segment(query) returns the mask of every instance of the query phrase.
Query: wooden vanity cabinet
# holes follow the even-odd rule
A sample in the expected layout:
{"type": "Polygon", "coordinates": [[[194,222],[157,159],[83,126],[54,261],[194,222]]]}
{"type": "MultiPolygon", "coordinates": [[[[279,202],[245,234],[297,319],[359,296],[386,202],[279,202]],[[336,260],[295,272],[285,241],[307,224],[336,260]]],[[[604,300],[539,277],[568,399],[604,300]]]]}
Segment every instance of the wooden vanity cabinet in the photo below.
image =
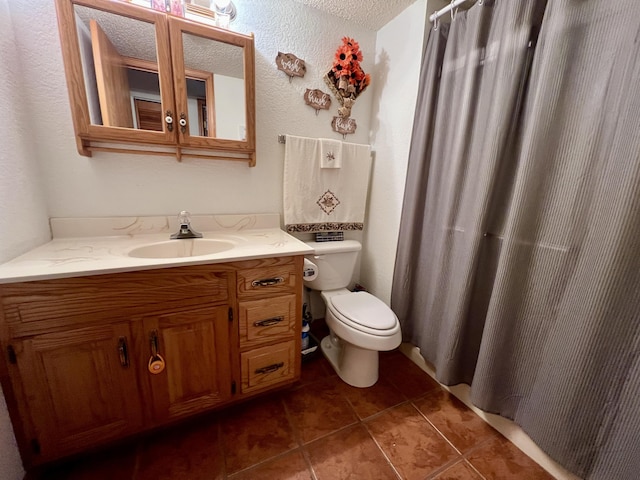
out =
{"type": "Polygon", "coordinates": [[[300,376],[300,347],[302,272],[302,256],[296,256],[50,280],[0,285],[0,342],[3,352],[0,362],[0,377],[25,467],[38,465],[254,395],[295,382],[300,376]],[[165,367],[157,372],[152,365],[160,357],[165,367]]]}

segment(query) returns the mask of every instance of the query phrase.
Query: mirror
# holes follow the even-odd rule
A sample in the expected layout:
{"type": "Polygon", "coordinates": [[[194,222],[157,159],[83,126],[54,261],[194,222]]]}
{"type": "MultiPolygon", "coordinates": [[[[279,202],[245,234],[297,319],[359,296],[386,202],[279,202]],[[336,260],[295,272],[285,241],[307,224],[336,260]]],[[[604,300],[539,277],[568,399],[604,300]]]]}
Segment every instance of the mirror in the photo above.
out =
{"type": "MultiPolygon", "coordinates": [[[[74,13],[91,125],[164,132],[166,128],[164,112],[175,111],[175,98],[162,98],[161,80],[165,77],[159,69],[171,67],[159,65],[156,40],[156,25],[150,22],[87,6],[75,4],[74,13]]],[[[245,141],[247,129],[243,47],[183,32],[182,41],[186,86],[176,86],[176,94],[182,95],[186,89],[187,105],[187,126],[189,136],[245,141]]]]}
{"type": "Polygon", "coordinates": [[[183,32],[182,38],[184,62],[187,79],[188,107],[188,113],[190,129],[190,135],[195,135],[237,140],[246,140],[246,115],[243,47],[233,45],[183,32]],[[196,101],[199,97],[193,97],[189,92],[190,72],[199,72],[208,79],[197,82],[200,89],[212,87],[211,100],[202,105],[196,101]],[[201,107],[210,112],[207,132],[203,135],[203,129],[193,129],[194,121],[198,121],[202,116],[201,107]]]}
{"type": "Polygon", "coordinates": [[[162,131],[162,110],[158,69],[154,24],[75,4],[76,27],[79,43],[91,124],[118,127],[158,130],[162,131]],[[149,108],[154,108],[158,113],[150,117],[149,108]],[[144,111],[139,111],[139,105],[144,105],[144,111]],[[129,40],[135,38],[135,43],[129,40]]]}

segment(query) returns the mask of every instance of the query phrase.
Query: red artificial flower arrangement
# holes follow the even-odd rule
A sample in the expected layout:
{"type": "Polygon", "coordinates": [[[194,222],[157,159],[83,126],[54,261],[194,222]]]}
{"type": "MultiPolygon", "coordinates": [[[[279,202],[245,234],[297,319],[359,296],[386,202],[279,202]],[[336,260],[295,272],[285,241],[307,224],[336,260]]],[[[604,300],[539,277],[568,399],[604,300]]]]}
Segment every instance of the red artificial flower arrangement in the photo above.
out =
{"type": "Polygon", "coordinates": [[[367,87],[371,81],[370,75],[365,73],[360,65],[363,58],[358,42],[349,37],[342,37],[342,43],[335,53],[333,66],[329,72],[325,75],[325,80],[342,105],[344,105],[344,99],[348,98],[352,101],[356,99],[367,87]]]}

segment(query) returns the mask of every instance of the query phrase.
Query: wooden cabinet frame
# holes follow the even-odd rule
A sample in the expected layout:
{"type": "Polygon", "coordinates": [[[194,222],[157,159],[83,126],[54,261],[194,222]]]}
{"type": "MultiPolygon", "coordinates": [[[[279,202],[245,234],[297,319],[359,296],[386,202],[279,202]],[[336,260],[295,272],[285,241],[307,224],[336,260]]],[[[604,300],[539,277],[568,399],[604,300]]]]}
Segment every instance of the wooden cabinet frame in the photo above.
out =
{"type": "MultiPolygon", "coordinates": [[[[122,153],[175,156],[179,161],[184,157],[207,158],[248,162],[249,166],[255,166],[255,59],[253,35],[245,35],[179,18],[147,8],[115,0],[56,0],[58,23],[72,116],[78,152],[82,155],[90,157],[95,151],[107,151],[122,153]],[[172,131],[163,121],[163,132],[92,124],[90,116],[74,10],[74,5],[84,6],[153,24],[155,28],[157,67],[163,113],[171,112],[173,118],[172,131]],[[182,43],[183,32],[241,47],[243,51],[244,66],[246,139],[242,140],[194,136],[181,132],[179,124],[180,114],[187,112],[186,78],[196,78],[190,70],[185,70],[182,43]]],[[[213,109],[209,107],[208,124],[215,125],[213,109]]],[[[213,82],[207,84],[207,95],[213,99],[213,82]]]]}

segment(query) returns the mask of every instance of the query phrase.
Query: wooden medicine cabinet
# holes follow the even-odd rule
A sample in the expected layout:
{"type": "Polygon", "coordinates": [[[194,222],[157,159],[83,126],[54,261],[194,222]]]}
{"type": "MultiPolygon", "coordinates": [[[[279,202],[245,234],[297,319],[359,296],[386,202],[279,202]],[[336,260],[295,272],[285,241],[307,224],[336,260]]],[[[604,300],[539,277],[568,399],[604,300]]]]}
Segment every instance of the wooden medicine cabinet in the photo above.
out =
{"type": "Polygon", "coordinates": [[[253,37],[116,0],[56,0],[58,22],[77,147],[80,155],[89,156],[96,151],[176,156],[179,161],[183,156],[248,162],[250,166],[255,166],[255,85],[253,37]]]}

